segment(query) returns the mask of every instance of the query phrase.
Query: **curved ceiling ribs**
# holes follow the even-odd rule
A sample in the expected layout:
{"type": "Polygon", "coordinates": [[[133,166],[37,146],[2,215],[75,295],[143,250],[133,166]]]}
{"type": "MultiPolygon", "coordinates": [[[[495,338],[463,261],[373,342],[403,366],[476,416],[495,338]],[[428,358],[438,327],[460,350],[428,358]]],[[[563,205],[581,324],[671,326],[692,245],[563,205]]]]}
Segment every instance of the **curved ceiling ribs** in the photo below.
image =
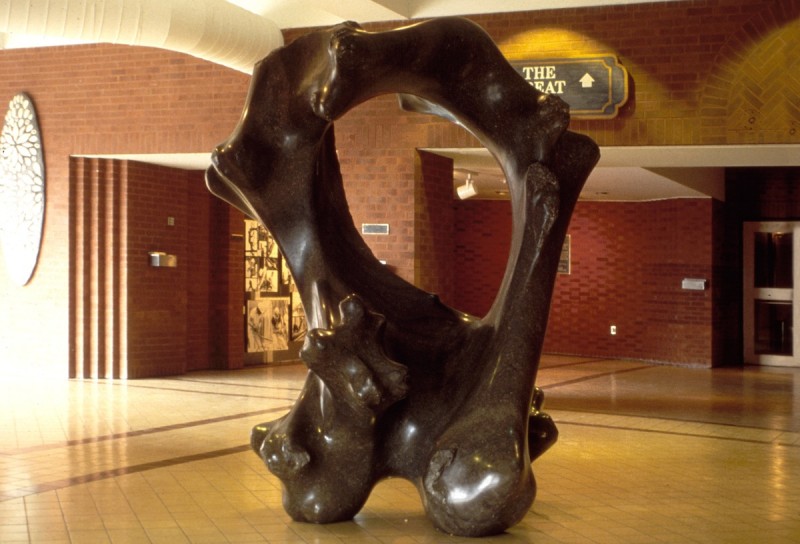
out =
{"type": "Polygon", "coordinates": [[[269,20],[223,0],[8,0],[0,10],[0,33],[28,35],[88,43],[108,43],[161,48],[184,53],[247,73],[251,72],[254,64],[284,42],[278,25],[269,20]]]}

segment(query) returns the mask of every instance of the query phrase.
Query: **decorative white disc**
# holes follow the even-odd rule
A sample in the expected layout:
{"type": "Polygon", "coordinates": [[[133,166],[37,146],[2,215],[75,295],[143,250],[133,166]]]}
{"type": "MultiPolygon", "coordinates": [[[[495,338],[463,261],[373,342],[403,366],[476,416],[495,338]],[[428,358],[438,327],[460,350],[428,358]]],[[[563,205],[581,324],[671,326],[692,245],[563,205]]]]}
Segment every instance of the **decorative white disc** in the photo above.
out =
{"type": "Polygon", "coordinates": [[[19,285],[28,284],[38,260],[43,228],[45,203],[45,183],[44,160],[41,138],[34,106],[30,98],[24,92],[14,96],[9,104],[0,138],[0,243],[9,275],[19,285]]]}

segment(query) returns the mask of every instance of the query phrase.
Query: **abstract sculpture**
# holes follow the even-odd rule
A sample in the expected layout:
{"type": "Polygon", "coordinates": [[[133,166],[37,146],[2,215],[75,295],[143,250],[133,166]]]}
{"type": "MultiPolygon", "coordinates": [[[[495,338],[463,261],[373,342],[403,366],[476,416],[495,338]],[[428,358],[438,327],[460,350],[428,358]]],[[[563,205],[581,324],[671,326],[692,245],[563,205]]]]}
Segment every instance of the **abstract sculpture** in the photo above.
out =
{"type": "Polygon", "coordinates": [[[542,394],[534,385],[559,257],[569,218],[582,186],[600,154],[591,139],[567,131],[569,109],[560,99],[539,93],[516,73],[482,29],[466,19],[446,17],[387,32],[366,33],[352,22],[309,34],[270,54],[256,66],[244,113],[231,138],[215,150],[206,177],[210,191],[266,225],[283,251],[301,295],[310,328],[301,356],[310,371],[300,396],[288,415],[252,429],[251,445],[284,486],[283,505],[294,520],[322,523],[349,520],[362,508],[376,482],[387,477],[403,477],[417,485],[427,514],[438,529],[451,534],[478,536],[500,533],[523,518],[532,503],[536,488],[530,462],[556,440],[555,425],[540,409],[542,394]],[[494,305],[483,319],[455,311],[396,276],[376,260],[358,233],[349,214],[335,148],[333,122],[359,103],[383,93],[398,93],[401,105],[408,110],[434,114],[466,127],[492,152],[504,170],[512,199],[513,231],[509,263],[494,305]]]}

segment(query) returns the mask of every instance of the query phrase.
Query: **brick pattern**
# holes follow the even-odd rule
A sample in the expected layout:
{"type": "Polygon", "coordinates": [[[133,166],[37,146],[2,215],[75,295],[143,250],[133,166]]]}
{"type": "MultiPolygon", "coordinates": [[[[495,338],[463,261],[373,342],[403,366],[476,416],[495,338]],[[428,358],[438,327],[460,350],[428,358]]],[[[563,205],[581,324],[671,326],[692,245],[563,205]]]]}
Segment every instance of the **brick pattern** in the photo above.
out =
{"type": "Polygon", "coordinates": [[[742,292],[742,234],[741,216],[735,212],[735,207],[727,205],[731,198],[726,198],[726,203],[716,201],[712,202],[712,260],[713,264],[712,295],[712,365],[729,365],[742,361],[743,353],[742,331],[743,327],[742,292]]]}
{"type": "Polygon", "coordinates": [[[711,361],[711,300],[714,284],[705,291],[687,291],[680,289],[683,277],[713,280],[711,200],[670,200],[644,203],[578,203],[570,227],[572,258],[572,274],[558,276],[545,346],[546,351],[608,357],[624,357],[681,363],[709,365],[711,361]],[[611,324],[617,325],[617,336],[610,336],[611,324]]]}
{"type": "Polygon", "coordinates": [[[419,151],[415,179],[415,216],[416,220],[415,235],[415,285],[426,291],[437,294],[446,304],[454,299],[455,293],[453,258],[455,253],[454,234],[453,160],[432,153],[419,151]]]}
{"type": "Polygon", "coordinates": [[[366,241],[377,258],[385,261],[403,278],[413,282],[414,264],[415,218],[414,214],[415,180],[415,147],[420,144],[419,132],[425,128],[422,118],[399,114],[395,98],[381,97],[357,107],[335,125],[338,152],[349,206],[357,230],[364,223],[389,223],[389,236],[369,236],[366,241]]]}
{"type": "Polygon", "coordinates": [[[118,162],[99,159],[75,159],[71,161],[72,179],[70,198],[69,247],[72,253],[69,260],[71,279],[69,283],[70,333],[70,353],[69,375],[73,377],[102,378],[120,377],[126,375],[127,362],[126,301],[127,284],[126,251],[127,244],[125,215],[127,179],[118,162]]]}
{"type": "Polygon", "coordinates": [[[245,215],[218,199],[212,199],[212,214],[208,225],[210,234],[211,258],[215,265],[211,270],[210,295],[210,330],[213,340],[209,349],[209,368],[226,369],[235,369],[244,367],[245,347],[245,324],[243,311],[244,305],[243,287],[245,252],[243,225],[245,215]]]}
{"type": "MultiPolygon", "coordinates": [[[[191,370],[241,367],[243,327],[240,315],[243,273],[236,276],[236,290],[231,292],[228,261],[219,258],[242,258],[232,246],[243,252],[243,242],[229,236],[228,207],[205,190],[202,172],[185,171],[134,162],[105,159],[72,158],[72,173],[70,246],[73,250],[70,289],[70,376],[89,378],[137,378],[178,374],[191,370]],[[149,261],[149,251],[161,251],[178,256],[177,268],[151,267],[149,261]],[[233,360],[228,364],[230,330],[241,340],[233,346],[233,360]],[[228,315],[240,317],[235,324],[226,323],[228,315]],[[222,306],[224,318],[218,317],[222,306]]],[[[243,229],[239,213],[238,233],[243,229]]]]}
{"type": "MultiPolygon", "coordinates": [[[[776,2],[769,0],[698,0],[677,4],[648,3],[587,9],[565,9],[524,13],[502,13],[470,17],[486,29],[510,60],[594,55],[599,52],[617,55],[630,74],[631,99],[616,119],[572,121],[572,129],[591,135],[600,145],[690,145],[753,142],[797,142],[800,116],[797,105],[797,62],[799,0],[776,2]],[[748,121],[753,117],[759,121],[754,124],[748,121]]],[[[426,146],[459,146],[452,129],[432,125],[426,131],[426,146]]],[[[364,25],[366,30],[381,30],[399,26],[397,22],[364,25]]],[[[287,42],[309,30],[297,29],[285,33],[287,42]]],[[[461,140],[470,140],[468,135],[460,135],[461,140]]]]}
{"type": "MultiPolygon", "coordinates": [[[[212,199],[205,187],[202,173],[197,172],[189,173],[183,172],[186,176],[186,211],[188,224],[184,262],[178,265],[186,267],[186,351],[185,360],[186,370],[199,370],[209,368],[211,347],[215,338],[211,333],[211,317],[210,284],[212,280],[212,270],[218,264],[212,251],[213,247],[211,239],[212,232],[209,227],[211,219],[212,207],[218,199],[212,199]]],[[[161,175],[161,184],[171,185],[168,177],[161,175]]],[[[156,217],[156,228],[160,227],[156,217]]],[[[180,226],[176,224],[170,230],[180,226]]]]}
{"type": "MultiPolygon", "coordinates": [[[[797,143],[797,61],[799,0],[694,0],[690,1],[476,16],[508,57],[514,59],[605,52],[617,55],[632,75],[632,98],[617,119],[572,122],[572,129],[590,135],[602,145],[656,145],[758,142],[797,143]]],[[[86,296],[69,285],[84,264],[70,263],[70,257],[83,251],[70,245],[85,238],[70,239],[70,221],[85,210],[71,210],[70,155],[118,153],[206,152],[227,136],[240,115],[249,80],[248,76],[180,54],[152,49],[100,44],[30,50],[0,51],[0,97],[9,97],[24,89],[36,102],[43,137],[48,180],[45,228],[40,261],[30,285],[20,288],[10,283],[0,269],[0,298],[11,311],[0,312],[0,361],[20,361],[31,370],[60,375],[70,340],[70,298],[86,296]]],[[[356,108],[337,123],[336,129],[347,195],[355,223],[389,222],[391,235],[367,240],[377,257],[388,261],[404,279],[433,278],[437,273],[416,268],[433,264],[431,258],[418,258],[417,217],[414,148],[475,146],[477,140],[460,128],[440,120],[399,111],[394,97],[381,97],[356,108]]],[[[239,315],[217,316],[218,322],[227,323],[232,347],[239,315]]],[[[100,273],[98,267],[81,270],[80,274],[100,273]]],[[[367,25],[368,29],[386,28],[397,24],[367,25]]],[[[304,30],[286,32],[287,42],[304,30]]],[[[479,299],[474,304],[476,313],[486,304],[479,299]]]]}
{"type": "MultiPolygon", "coordinates": [[[[712,251],[712,200],[673,200],[641,203],[609,203],[579,202],[576,208],[568,232],[571,238],[571,275],[558,275],[544,348],[549,352],[594,356],[650,359],[661,362],[712,365],[711,340],[713,278],[712,251]],[[686,277],[709,279],[710,289],[703,292],[681,290],[681,280],[686,277]],[[613,337],[608,333],[612,323],[618,327],[618,334],[613,337]]],[[[488,311],[499,287],[507,260],[511,228],[510,207],[507,202],[464,201],[457,206],[457,248],[455,262],[458,308],[481,317],[488,311]]]]}
{"type": "Polygon", "coordinates": [[[455,229],[454,280],[457,295],[453,303],[456,308],[472,315],[482,317],[489,311],[501,283],[509,256],[512,227],[511,208],[509,201],[489,201],[467,200],[457,202],[455,207],[456,225],[455,229]]]}
{"type": "MultiPolygon", "coordinates": [[[[20,362],[9,371],[44,373],[51,375],[89,375],[100,371],[101,350],[121,350],[112,338],[105,337],[106,347],[100,346],[100,334],[123,326],[112,313],[102,330],[91,306],[76,311],[70,304],[77,297],[89,296],[70,283],[90,274],[111,274],[98,264],[83,261],[83,255],[91,254],[92,231],[80,232],[78,240],[71,238],[72,221],[89,213],[83,224],[88,228],[101,212],[86,200],[99,191],[111,191],[107,180],[88,166],[70,170],[70,155],[117,153],[207,152],[226,137],[239,115],[248,88],[248,76],[183,55],[153,49],[99,44],[92,45],[0,52],[0,99],[24,90],[32,95],[40,115],[47,174],[45,227],[39,264],[30,284],[23,289],[7,281],[4,268],[0,266],[0,297],[9,311],[0,312],[0,327],[4,332],[0,337],[0,361],[20,362]],[[84,323],[73,314],[85,310],[94,324],[85,331],[72,331],[70,323],[84,323]],[[88,209],[72,209],[76,191],[89,191],[77,197],[88,209]],[[77,342],[90,352],[74,354],[77,342]],[[65,364],[68,350],[73,363],[65,364]],[[84,248],[73,246],[80,241],[84,248]]],[[[98,259],[113,255],[109,252],[96,254],[98,259]]],[[[115,369],[102,369],[103,373],[115,374],[115,369]]],[[[92,285],[91,281],[80,281],[81,285],[92,285]]],[[[240,300],[236,310],[241,313],[240,300]]]]}
{"type": "Polygon", "coordinates": [[[800,142],[800,80],[796,76],[800,71],[800,23],[797,15],[800,10],[800,2],[790,0],[785,2],[775,2],[756,13],[744,24],[729,35],[717,55],[719,67],[708,81],[701,106],[706,118],[704,124],[703,143],[735,143],[748,144],[800,142]]]}
{"type": "Polygon", "coordinates": [[[127,269],[127,353],[128,362],[127,377],[134,378],[180,374],[186,371],[186,353],[190,336],[187,324],[189,313],[189,280],[191,259],[189,255],[188,234],[191,229],[189,221],[187,175],[182,171],[165,169],[146,164],[127,162],[127,204],[126,208],[127,242],[125,265],[127,269]],[[178,266],[174,268],[150,267],[149,251],[162,251],[177,256],[178,266]],[[174,217],[175,227],[168,226],[167,217],[174,217]]]}

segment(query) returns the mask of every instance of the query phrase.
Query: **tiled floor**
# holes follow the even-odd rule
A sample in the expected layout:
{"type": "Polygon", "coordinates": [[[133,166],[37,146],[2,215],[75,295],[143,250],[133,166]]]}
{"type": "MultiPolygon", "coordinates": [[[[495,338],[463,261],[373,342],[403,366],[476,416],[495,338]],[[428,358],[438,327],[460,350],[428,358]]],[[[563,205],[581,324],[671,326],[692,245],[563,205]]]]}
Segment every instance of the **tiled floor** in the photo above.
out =
{"type": "MultiPolygon", "coordinates": [[[[415,488],[400,480],[381,482],[354,522],[319,527],[291,522],[281,507],[279,484],[247,446],[250,427],[283,414],[296,398],[305,373],[303,366],[290,366],[127,382],[38,381],[4,377],[0,386],[0,543],[34,542],[195,543],[259,542],[282,543],[448,543],[470,541],[437,533],[425,518],[415,488]]],[[[654,366],[632,361],[596,360],[546,356],[537,378],[547,395],[545,408],[559,424],[560,441],[533,464],[540,490],[530,514],[506,534],[483,540],[494,543],[800,543],[800,370],[754,368],[709,370],[654,366]]]]}

